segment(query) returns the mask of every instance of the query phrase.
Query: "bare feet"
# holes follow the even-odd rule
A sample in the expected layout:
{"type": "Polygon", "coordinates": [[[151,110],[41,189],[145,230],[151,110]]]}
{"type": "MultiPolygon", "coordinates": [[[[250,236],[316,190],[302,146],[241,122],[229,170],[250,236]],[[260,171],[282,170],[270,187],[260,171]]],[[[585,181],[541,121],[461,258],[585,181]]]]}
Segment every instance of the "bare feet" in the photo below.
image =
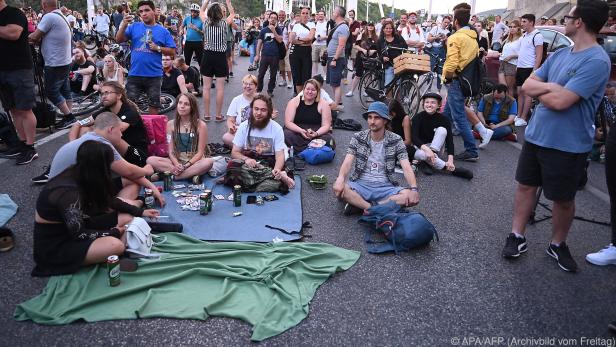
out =
{"type": "Polygon", "coordinates": [[[280,175],[281,175],[280,180],[284,183],[291,189],[293,189],[295,185],[295,184],[294,180],[289,177],[286,172],[282,171],[280,175]]]}

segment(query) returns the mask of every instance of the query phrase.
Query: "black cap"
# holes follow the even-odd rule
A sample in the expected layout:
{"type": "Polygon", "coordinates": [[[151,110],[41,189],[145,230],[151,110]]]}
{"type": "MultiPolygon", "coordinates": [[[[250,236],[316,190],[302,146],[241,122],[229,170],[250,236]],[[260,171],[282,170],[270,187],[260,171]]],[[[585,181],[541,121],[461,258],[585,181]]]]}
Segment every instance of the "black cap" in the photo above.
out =
{"type": "Polygon", "coordinates": [[[436,99],[440,102],[442,101],[442,97],[440,94],[433,92],[427,92],[420,98],[423,100],[427,98],[432,98],[436,99]]]}

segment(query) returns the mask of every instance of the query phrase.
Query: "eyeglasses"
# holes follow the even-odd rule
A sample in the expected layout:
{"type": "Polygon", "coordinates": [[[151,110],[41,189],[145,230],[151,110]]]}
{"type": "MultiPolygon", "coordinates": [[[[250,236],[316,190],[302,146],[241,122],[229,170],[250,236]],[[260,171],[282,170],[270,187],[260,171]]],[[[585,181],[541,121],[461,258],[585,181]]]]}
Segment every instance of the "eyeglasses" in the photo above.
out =
{"type": "Polygon", "coordinates": [[[581,18],[578,16],[572,16],[567,15],[563,16],[564,18],[565,19],[570,19],[575,20],[581,18]]]}
{"type": "Polygon", "coordinates": [[[106,96],[112,94],[118,94],[114,91],[106,91],[99,93],[103,96],[106,96]]]}
{"type": "Polygon", "coordinates": [[[515,28],[519,28],[516,26],[509,26],[509,28],[512,28],[510,29],[515,28]]]}

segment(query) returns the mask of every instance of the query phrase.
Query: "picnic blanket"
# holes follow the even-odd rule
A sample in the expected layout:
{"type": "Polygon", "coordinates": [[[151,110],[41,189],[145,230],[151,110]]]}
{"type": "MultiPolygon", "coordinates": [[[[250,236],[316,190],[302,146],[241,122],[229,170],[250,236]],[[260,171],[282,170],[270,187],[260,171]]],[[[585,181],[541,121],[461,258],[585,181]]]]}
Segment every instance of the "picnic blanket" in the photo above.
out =
{"type": "MultiPolygon", "coordinates": [[[[301,197],[302,181],[297,175],[295,188],[285,195],[277,193],[242,193],[242,203],[240,207],[234,207],[233,201],[213,199],[213,210],[207,215],[200,215],[198,211],[182,210],[171,191],[162,193],[168,203],[160,214],[169,217],[158,219],[159,222],[179,223],[183,224],[183,233],[187,234],[202,240],[217,241],[232,241],[271,242],[275,239],[286,241],[298,240],[303,236],[298,233],[302,230],[303,221],[301,197]],[[271,194],[276,195],[279,200],[266,202],[262,205],[247,204],[247,196],[252,195],[266,196],[271,194]],[[241,212],[242,216],[234,217],[233,212],[241,212]],[[278,229],[296,233],[288,234],[278,229]]],[[[204,176],[204,187],[212,189],[212,195],[222,195],[225,199],[232,195],[232,188],[219,184],[215,184],[215,179],[204,176]]],[[[185,181],[176,181],[175,184],[190,184],[185,181]]]]}
{"type": "Polygon", "coordinates": [[[85,268],[74,274],[52,277],[41,294],[17,306],[13,317],[18,321],[31,320],[37,323],[49,325],[67,324],[79,320],[90,322],[109,320],[147,318],[175,318],[205,320],[210,316],[238,318],[252,325],[252,341],[260,341],[279,334],[301,322],[308,315],[310,303],[318,287],[334,274],[348,269],[359,259],[359,252],[319,243],[247,243],[231,242],[209,243],[176,233],[165,233],[166,241],[154,247],[154,251],[165,254],[160,261],[141,261],[136,272],[121,273],[121,285],[114,287],[109,286],[106,265],[97,265],[85,268]]]}

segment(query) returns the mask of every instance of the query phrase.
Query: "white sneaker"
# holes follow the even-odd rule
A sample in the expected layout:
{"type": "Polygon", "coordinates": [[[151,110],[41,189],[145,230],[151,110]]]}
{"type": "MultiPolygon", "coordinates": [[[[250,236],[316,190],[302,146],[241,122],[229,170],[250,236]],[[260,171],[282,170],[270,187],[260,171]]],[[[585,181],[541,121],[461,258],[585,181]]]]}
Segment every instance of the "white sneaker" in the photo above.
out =
{"type": "Polygon", "coordinates": [[[595,253],[591,253],[586,256],[586,260],[591,263],[595,265],[603,266],[608,265],[616,265],[616,248],[612,243],[610,245],[599,251],[595,253]]]}
{"type": "Polygon", "coordinates": [[[527,122],[523,119],[517,116],[514,119],[514,125],[518,127],[525,126],[527,125],[527,122]]]}
{"type": "Polygon", "coordinates": [[[279,82],[278,85],[278,86],[282,87],[286,85],[286,81],[283,80],[279,82]]]}
{"type": "Polygon", "coordinates": [[[292,89],[293,87],[294,86],[290,83],[288,83],[287,86],[288,89],[292,89]]]}
{"type": "Polygon", "coordinates": [[[348,97],[352,97],[353,95],[353,91],[350,91],[346,93],[345,96],[348,97]]]}
{"type": "Polygon", "coordinates": [[[490,129],[486,129],[486,133],[482,135],[482,138],[480,143],[478,146],[479,148],[483,148],[487,146],[490,141],[492,136],[493,136],[494,131],[490,129]]]}

